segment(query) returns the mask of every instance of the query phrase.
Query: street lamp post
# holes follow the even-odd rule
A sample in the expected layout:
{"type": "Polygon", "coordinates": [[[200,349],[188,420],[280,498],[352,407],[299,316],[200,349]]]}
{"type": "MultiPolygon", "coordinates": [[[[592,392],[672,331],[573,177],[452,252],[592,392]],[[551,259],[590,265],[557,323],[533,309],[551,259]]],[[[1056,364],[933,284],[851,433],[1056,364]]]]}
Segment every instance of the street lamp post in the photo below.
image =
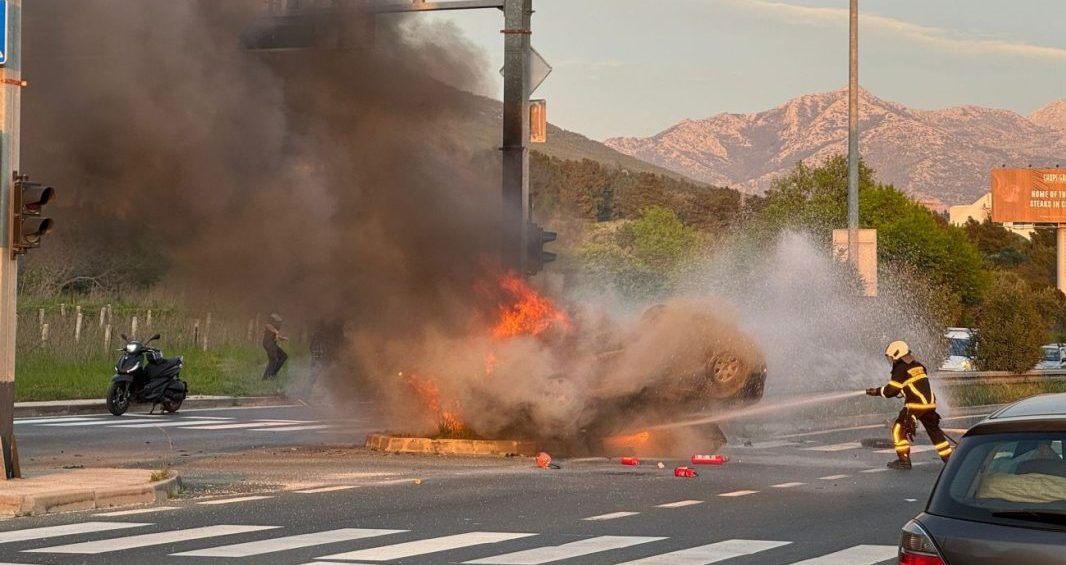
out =
{"type": "Polygon", "coordinates": [[[848,133],[848,261],[852,266],[857,266],[859,244],[858,240],[859,220],[858,192],[859,176],[859,153],[858,66],[858,0],[850,0],[849,51],[849,95],[848,108],[849,112],[848,133]]]}

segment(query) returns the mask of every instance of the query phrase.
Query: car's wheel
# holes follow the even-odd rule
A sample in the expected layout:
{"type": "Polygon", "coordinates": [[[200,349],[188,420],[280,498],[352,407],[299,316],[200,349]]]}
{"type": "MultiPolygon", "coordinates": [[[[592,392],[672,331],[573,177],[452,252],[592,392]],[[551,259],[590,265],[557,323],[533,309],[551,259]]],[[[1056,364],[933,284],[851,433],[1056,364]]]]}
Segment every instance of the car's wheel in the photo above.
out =
{"type": "Polygon", "coordinates": [[[129,385],[128,383],[113,382],[110,386],[107,392],[105,403],[110,413],[116,416],[122,416],[128,409],[130,404],[129,385]]]}
{"type": "Polygon", "coordinates": [[[708,393],[715,398],[728,398],[740,391],[748,382],[751,371],[744,361],[730,352],[714,352],[707,361],[706,374],[711,381],[708,393]]]}

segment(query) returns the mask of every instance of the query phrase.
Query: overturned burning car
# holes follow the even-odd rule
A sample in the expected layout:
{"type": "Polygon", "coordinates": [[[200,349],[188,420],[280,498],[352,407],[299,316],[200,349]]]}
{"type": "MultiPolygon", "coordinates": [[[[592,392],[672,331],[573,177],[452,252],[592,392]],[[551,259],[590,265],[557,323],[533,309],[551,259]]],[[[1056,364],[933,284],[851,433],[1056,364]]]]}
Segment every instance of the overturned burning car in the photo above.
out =
{"type": "Polygon", "coordinates": [[[403,383],[421,399],[416,414],[403,417],[429,419],[443,437],[499,437],[529,439],[562,452],[641,451],[643,447],[667,451],[681,448],[681,443],[713,449],[725,440],[715,424],[683,433],[647,432],[647,428],[701,414],[748,405],[762,399],[766,375],[764,356],[758,346],[711,302],[678,298],[652,307],[635,319],[619,319],[580,311],[564,312],[516,278],[501,283],[509,298],[498,307],[498,318],[483,336],[433,347],[434,353],[423,357],[426,368],[404,374],[403,383]]]}

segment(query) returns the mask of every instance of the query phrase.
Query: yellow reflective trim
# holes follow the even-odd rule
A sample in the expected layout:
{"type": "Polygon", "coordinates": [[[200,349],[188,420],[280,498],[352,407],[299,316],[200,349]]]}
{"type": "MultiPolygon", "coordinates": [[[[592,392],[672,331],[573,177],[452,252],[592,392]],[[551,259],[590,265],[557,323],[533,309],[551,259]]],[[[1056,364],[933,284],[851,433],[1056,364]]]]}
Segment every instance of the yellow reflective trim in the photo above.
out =
{"type": "Polygon", "coordinates": [[[935,445],[934,447],[938,449],[942,449],[946,447],[950,447],[950,442],[946,440],[945,441],[935,445]]]}
{"type": "Polygon", "coordinates": [[[894,448],[897,453],[909,452],[910,450],[910,446],[908,445],[906,446],[901,446],[894,448]]]}
{"type": "Polygon", "coordinates": [[[952,448],[949,447],[941,450],[937,450],[938,454],[942,456],[945,455],[952,453],[952,448]]]}
{"type": "Polygon", "coordinates": [[[908,385],[908,386],[915,396],[920,397],[921,403],[926,404],[930,403],[929,399],[923,394],[912,384],[908,385]]]}
{"type": "Polygon", "coordinates": [[[910,385],[922,379],[928,378],[926,377],[928,376],[923,373],[922,375],[916,376],[911,377],[913,378],[908,379],[901,384],[905,386],[910,385]]]}
{"type": "Polygon", "coordinates": [[[906,403],[905,406],[910,409],[922,410],[935,409],[937,404],[933,403],[925,404],[917,403],[906,403]]]}

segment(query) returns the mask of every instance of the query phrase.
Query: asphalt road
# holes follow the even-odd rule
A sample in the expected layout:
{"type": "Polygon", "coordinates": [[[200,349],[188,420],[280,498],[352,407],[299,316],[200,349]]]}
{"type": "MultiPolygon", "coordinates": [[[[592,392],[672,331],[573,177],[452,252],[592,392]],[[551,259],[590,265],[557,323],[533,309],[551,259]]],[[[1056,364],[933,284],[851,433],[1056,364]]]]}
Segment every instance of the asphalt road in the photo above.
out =
{"type": "MultiPolygon", "coordinates": [[[[860,439],[883,435],[884,429],[860,428],[756,441],[750,446],[725,447],[732,460],[722,467],[701,467],[699,478],[674,478],[672,470],[679,461],[648,461],[636,468],[605,460],[562,461],[562,470],[536,470],[528,459],[465,460],[377,455],[347,446],[360,428],[352,419],[337,433],[328,428],[290,432],[251,432],[265,428],[193,429],[222,424],[175,426],[168,432],[182,449],[225,452],[230,455],[192,455],[181,469],[195,478],[225,471],[248,479],[249,488],[212,491],[193,488],[189,495],[164,505],[129,511],[82,513],[0,522],[0,561],[7,563],[139,563],[150,559],[164,563],[400,563],[423,564],[460,563],[556,563],[682,565],[718,563],[751,564],[863,565],[893,562],[899,526],[921,510],[941,467],[934,453],[924,448],[913,456],[918,465],[910,473],[883,470],[892,455],[859,446],[860,439]],[[267,469],[289,469],[285,475],[267,473],[267,469]],[[263,446],[251,452],[235,453],[250,445],[263,446]]],[[[70,434],[86,434],[80,441],[106,441],[117,435],[151,433],[149,428],[114,428],[104,423],[75,433],[79,426],[48,426],[19,423],[20,440],[34,457],[44,457],[70,434]]],[[[234,425],[298,418],[300,407],[267,411],[209,411],[181,416],[219,417],[234,425]]],[[[947,421],[947,428],[965,428],[973,419],[947,421]]],[[[337,424],[324,420],[290,427],[337,424]]]]}

